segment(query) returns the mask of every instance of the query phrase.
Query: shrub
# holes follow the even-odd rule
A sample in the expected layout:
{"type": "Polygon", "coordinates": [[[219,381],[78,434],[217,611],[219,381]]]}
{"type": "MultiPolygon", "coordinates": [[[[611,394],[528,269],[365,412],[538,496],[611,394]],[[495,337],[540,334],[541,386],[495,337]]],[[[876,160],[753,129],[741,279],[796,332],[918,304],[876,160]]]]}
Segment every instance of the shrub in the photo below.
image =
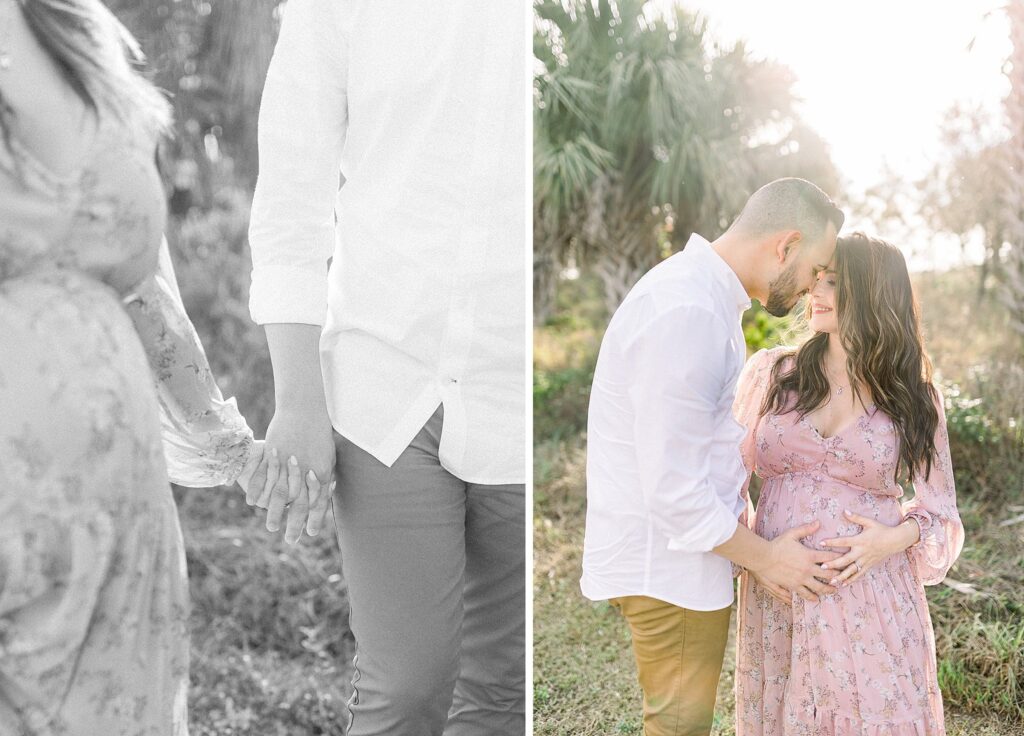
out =
{"type": "Polygon", "coordinates": [[[993,363],[975,367],[969,378],[969,387],[950,382],[943,386],[946,402],[947,425],[958,492],[985,504],[1019,503],[1024,497],[1024,368],[1011,364],[993,363]]]}

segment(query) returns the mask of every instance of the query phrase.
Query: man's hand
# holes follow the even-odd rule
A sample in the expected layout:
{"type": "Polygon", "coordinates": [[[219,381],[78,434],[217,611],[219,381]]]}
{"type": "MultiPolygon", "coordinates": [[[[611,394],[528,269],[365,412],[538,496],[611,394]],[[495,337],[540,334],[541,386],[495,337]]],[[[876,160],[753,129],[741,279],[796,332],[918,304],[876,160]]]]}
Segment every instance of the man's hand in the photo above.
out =
{"type": "Polygon", "coordinates": [[[790,603],[790,591],[795,592],[807,601],[816,602],[819,596],[836,592],[835,588],[824,582],[834,577],[834,572],[824,568],[821,564],[834,560],[839,556],[838,552],[813,550],[803,545],[799,540],[812,534],[819,528],[820,522],[814,522],[790,529],[769,542],[767,554],[752,567],[748,567],[763,586],[775,597],[790,603]]]}
{"type": "Polygon", "coordinates": [[[750,573],[762,588],[776,600],[781,604],[785,606],[792,606],[792,601],[791,594],[785,589],[770,580],[760,576],[757,572],[750,571],[750,573]]]}
{"type": "Polygon", "coordinates": [[[332,425],[328,416],[318,350],[321,328],[317,325],[293,323],[272,323],[265,326],[274,374],[276,411],[265,436],[264,458],[249,485],[246,502],[267,508],[267,529],[275,533],[280,527],[285,509],[289,508],[285,539],[292,545],[300,539],[304,523],[310,536],[318,534],[330,502],[335,456],[332,425]]]}
{"type": "Polygon", "coordinates": [[[330,502],[335,456],[332,427],[325,413],[319,416],[285,409],[275,413],[266,435],[264,458],[249,484],[247,503],[267,509],[267,529],[272,532],[279,531],[286,508],[288,512],[285,536],[287,543],[294,544],[301,536],[303,525],[312,537],[319,533],[330,502]]]}
{"type": "Polygon", "coordinates": [[[779,601],[791,605],[791,590],[810,602],[817,602],[817,595],[834,593],[836,589],[821,581],[831,579],[835,575],[830,571],[823,569],[821,563],[830,561],[840,556],[838,552],[813,550],[801,544],[799,540],[814,533],[820,526],[818,521],[788,531],[768,542],[739,522],[731,538],[711,550],[751,572],[762,586],[779,601]]]}

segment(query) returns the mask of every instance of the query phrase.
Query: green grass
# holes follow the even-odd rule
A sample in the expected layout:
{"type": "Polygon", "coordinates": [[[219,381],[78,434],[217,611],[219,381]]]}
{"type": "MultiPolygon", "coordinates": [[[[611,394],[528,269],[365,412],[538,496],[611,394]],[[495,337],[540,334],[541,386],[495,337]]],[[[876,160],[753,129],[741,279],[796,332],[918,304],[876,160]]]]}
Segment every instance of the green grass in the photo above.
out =
{"type": "MultiPolygon", "coordinates": [[[[534,529],[534,687],[535,733],[556,736],[640,733],[641,694],[637,685],[628,631],[617,612],[606,603],[587,601],[579,592],[584,510],[584,447],[580,441],[539,448],[537,457],[557,457],[561,473],[536,494],[534,529]]],[[[987,519],[968,531],[968,543],[961,558],[949,576],[975,585],[981,594],[971,597],[942,585],[928,589],[939,654],[939,677],[947,708],[947,725],[950,734],[1006,736],[1024,734],[1024,591],[1020,583],[1024,568],[1023,525],[999,528],[996,516],[980,513],[968,505],[967,518],[987,519]]],[[[713,735],[733,734],[734,617],[723,675],[720,683],[713,735]]]]}

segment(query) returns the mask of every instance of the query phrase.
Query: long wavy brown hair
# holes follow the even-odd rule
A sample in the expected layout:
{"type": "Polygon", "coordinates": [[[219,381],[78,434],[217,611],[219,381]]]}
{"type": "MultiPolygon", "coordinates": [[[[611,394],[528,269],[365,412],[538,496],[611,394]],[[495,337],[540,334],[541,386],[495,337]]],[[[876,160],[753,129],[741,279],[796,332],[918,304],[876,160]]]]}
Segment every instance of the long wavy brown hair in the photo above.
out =
{"type": "MultiPolygon", "coordinates": [[[[939,419],[937,403],[940,399],[932,383],[932,364],[924,348],[920,324],[920,310],[902,253],[892,243],[857,232],[840,238],[837,244],[835,306],[838,319],[838,336],[847,355],[847,370],[853,381],[855,395],[864,403],[857,385],[867,385],[877,408],[891,417],[899,438],[899,456],[893,480],[929,477],[935,450],[934,438],[939,419]]],[[[794,351],[780,356],[772,370],[769,390],[761,407],[761,414],[797,411],[801,417],[830,401],[831,393],[824,366],[830,334],[817,332],[794,351]],[[784,359],[795,354],[795,365],[787,371],[781,370],[784,359]]],[[[806,317],[810,316],[811,304],[808,300],[806,317]]]]}

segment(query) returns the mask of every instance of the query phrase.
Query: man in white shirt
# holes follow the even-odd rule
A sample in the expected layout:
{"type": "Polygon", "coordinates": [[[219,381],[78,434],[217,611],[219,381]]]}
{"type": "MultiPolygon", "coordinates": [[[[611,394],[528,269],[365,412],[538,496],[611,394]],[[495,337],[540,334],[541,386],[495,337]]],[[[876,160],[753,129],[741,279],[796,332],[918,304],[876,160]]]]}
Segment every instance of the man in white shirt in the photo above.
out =
{"type": "Polygon", "coordinates": [[[379,3],[368,0],[289,0],[264,90],[259,121],[259,173],[249,232],[254,264],[250,303],[253,320],[265,326],[274,369],[276,410],[266,436],[267,461],[251,484],[250,503],[263,491],[269,496],[268,529],[276,530],[288,505],[287,541],[318,532],[327,506],[332,469],[336,466],[333,505],[357,651],[348,734],[523,734],[525,680],[525,271],[527,138],[526,7],[512,2],[379,3]],[[310,497],[284,478],[313,471],[322,487],[310,497]],[[278,463],[292,455],[298,462],[278,478],[278,463]]]}
{"type": "Polygon", "coordinates": [[[730,229],[712,244],[695,234],[681,251],[654,267],[638,281],[613,316],[603,339],[593,382],[588,418],[587,515],[581,587],[587,598],[611,601],[629,622],[644,700],[645,736],[709,734],[726,643],[733,592],[732,562],[751,570],[775,590],[795,591],[807,598],[833,590],[817,578],[830,579],[819,564],[834,558],[835,552],[814,552],[797,541],[813,531],[812,525],[795,529],[768,543],[738,521],[748,504],[742,492],[746,477],[739,446],[745,431],[732,415],[737,381],[747,353],[740,318],[755,297],[773,314],[783,316],[814,285],[816,273],[830,262],[844,214],[812,183],[793,178],[774,181],[753,194],[730,229]]]}

